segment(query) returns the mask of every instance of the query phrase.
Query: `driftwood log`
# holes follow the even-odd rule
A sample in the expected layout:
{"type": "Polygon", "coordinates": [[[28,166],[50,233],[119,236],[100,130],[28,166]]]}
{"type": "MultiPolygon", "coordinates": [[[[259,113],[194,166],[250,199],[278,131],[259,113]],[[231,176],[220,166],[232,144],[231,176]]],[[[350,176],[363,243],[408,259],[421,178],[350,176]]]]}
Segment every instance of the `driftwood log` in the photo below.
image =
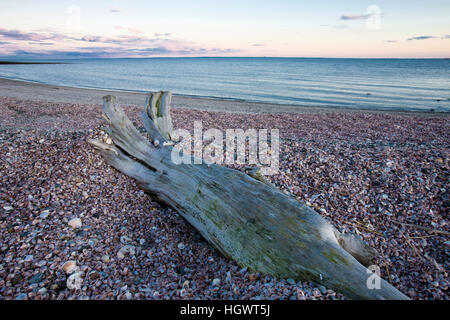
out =
{"type": "Polygon", "coordinates": [[[172,145],[171,146],[172,122],[170,116],[171,92],[158,92],[149,95],[142,113],[144,126],[150,137],[150,141],[140,134],[118,104],[114,96],[103,97],[103,114],[110,126],[105,129],[112,141],[106,143],[96,140],[89,141],[101,154],[108,164],[135,180],[138,185],[156,200],[173,208],[193,226],[213,246],[225,256],[236,261],[240,266],[276,277],[310,281],[321,284],[354,299],[408,299],[405,295],[384,280],[380,279],[380,289],[369,289],[367,282],[371,275],[363,265],[369,265],[376,252],[356,236],[341,233],[315,211],[274,187],[255,172],[245,173],[214,164],[174,164],[171,159],[172,145]]]}

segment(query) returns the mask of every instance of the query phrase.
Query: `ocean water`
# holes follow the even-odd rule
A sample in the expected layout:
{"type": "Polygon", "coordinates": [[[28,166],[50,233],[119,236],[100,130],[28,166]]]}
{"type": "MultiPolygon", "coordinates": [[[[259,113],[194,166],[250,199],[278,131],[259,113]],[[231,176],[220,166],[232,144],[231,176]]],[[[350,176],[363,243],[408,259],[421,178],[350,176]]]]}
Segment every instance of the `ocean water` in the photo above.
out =
{"type": "Polygon", "coordinates": [[[292,58],[150,58],[148,59],[102,59],[52,60],[67,63],[51,65],[0,65],[0,77],[38,82],[55,85],[148,92],[162,89],[170,90],[176,94],[296,105],[300,106],[323,106],[341,108],[450,112],[450,59],[346,59],[292,58]]]}

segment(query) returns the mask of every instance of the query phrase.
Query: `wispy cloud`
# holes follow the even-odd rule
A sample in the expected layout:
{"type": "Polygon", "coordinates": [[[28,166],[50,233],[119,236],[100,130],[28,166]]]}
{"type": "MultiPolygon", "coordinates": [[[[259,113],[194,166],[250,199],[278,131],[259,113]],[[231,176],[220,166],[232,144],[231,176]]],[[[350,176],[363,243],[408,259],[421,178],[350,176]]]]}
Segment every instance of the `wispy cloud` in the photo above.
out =
{"type": "Polygon", "coordinates": [[[0,29],[0,43],[4,44],[0,50],[0,55],[5,56],[54,58],[110,57],[136,57],[159,56],[191,56],[218,55],[239,52],[239,50],[207,47],[181,39],[177,39],[171,38],[171,33],[155,33],[154,36],[146,36],[142,34],[128,34],[109,37],[94,35],[82,35],[72,36],[58,33],[38,32],[26,32],[18,30],[14,30],[0,29]],[[49,50],[42,47],[57,45],[58,49],[49,50]],[[12,41],[1,41],[7,39],[12,41]]]}
{"type": "Polygon", "coordinates": [[[412,37],[407,39],[407,41],[422,40],[434,39],[438,37],[432,36],[415,36],[417,37],[412,37]]]}
{"type": "Polygon", "coordinates": [[[55,43],[49,42],[44,42],[35,41],[31,42],[28,42],[28,44],[34,45],[47,46],[51,46],[55,45],[55,43]]]}
{"type": "Polygon", "coordinates": [[[17,41],[43,41],[50,40],[62,42],[66,41],[77,42],[83,42],[103,44],[132,44],[138,46],[147,45],[154,42],[167,40],[171,37],[171,33],[155,33],[153,38],[142,35],[140,30],[120,27],[116,29],[125,29],[133,34],[131,35],[128,34],[124,35],[119,35],[112,37],[108,37],[93,35],[85,35],[71,36],[60,33],[40,31],[27,32],[18,30],[11,30],[0,28],[0,40],[7,39],[17,41]]]}
{"type": "Polygon", "coordinates": [[[95,47],[89,48],[81,47],[76,50],[16,50],[8,55],[18,57],[63,59],[66,58],[108,58],[131,57],[173,56],[194,56],[217,55],[222,55],[239,52],[239,50],[229,49],[212,48],[190,47],[172,48],[169,46],[162,45],[157,47],[147,48],[135,48],[131,49],[127,48],[109,47],[95,47]]]}
{"type": "Polygon", "coordinates": [[[251,46],[257,47],[261,47],[265,45],[260,43],[256,43],[251,46]]]}
{"type": "Polygon", "coordinates": [[[53,33],[45,33],[27,32],[23,32],[19,30],[10,30],[2,28],[0,28],[0,36],[7,39],[18,40],[34,41],[51,40],[62,40],[67,39],[69,38],[61,34],[53,33]]]}
{"type": "MultiPolygon", "coordinates": [[[[440,40],[450,39],[450,35],[445,35],[440,37],[438,36],[432,36],[426,35],[428,36],[419,36],[411,37],[404,40],[407,41],[416,41],[434,39],[442,39],[440,40]]],[[[385,42],[390,43],[397,43],[403,41],[401,40],[385,40],[385,42]]]]}
{"type": "Polygon", "coordinates": [[[79,40],[86,42],[95,43],[102,44],[100,43],[109,44],[129,44],[139,46],[146,45],[160,41],[168,40],[170,39],[163,39],[160,37],[152,37],[154,38],[142,36],[126,35],[121,35],[114,37],[107,37],[91,35],[85,35],[79,40]]]}
{"type": "Polygon", "coordinates": [[[80,38],[81,41],[90,42],[106,42],[108,39],[109,38],[98,36],[87,35],[80,38]]]}
{"type": "Polygon", "coordinates": [[[365,20],[371,17],[371,14],[345,14],[340,17],[341,20],[365,20]]]}

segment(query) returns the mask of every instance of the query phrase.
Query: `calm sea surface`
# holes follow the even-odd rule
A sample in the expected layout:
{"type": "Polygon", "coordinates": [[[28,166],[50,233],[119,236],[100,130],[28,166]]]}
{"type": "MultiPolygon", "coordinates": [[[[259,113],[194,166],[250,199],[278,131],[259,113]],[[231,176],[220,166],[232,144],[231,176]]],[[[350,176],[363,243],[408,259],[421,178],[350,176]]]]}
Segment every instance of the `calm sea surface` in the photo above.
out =
{"type": "Polygon", "coordinates": [[[143,91],[170,90],[177,94],[297,105],[302,106],[328,106],[344,108],[396,110],[450,111],[450,60],[442,59],[325,59],[303,58],[151,58],[149,59],[104,59],[52,60],[70,63],[54,65],[0,65],[0,77],[32,81],[49,84],[90,88],[113,89],[132,91],[143,91]]]}

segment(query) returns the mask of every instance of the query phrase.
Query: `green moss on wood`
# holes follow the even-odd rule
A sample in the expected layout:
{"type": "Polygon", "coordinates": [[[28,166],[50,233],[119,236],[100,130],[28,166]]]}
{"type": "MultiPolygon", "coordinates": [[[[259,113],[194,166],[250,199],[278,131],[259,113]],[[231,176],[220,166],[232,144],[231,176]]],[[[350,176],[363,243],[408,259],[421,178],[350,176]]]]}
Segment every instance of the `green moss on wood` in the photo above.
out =
{"type": "Polygon", "coordinates": [[[328,260],[329,261],[335,264],[339,264],[343,263],[348,266],[351,264],[347,261],[347,260],[340,256],[338,252],[334,249],[332,248],[327,249],[329,250],[323,250],[322,253],[328,260]]]}

